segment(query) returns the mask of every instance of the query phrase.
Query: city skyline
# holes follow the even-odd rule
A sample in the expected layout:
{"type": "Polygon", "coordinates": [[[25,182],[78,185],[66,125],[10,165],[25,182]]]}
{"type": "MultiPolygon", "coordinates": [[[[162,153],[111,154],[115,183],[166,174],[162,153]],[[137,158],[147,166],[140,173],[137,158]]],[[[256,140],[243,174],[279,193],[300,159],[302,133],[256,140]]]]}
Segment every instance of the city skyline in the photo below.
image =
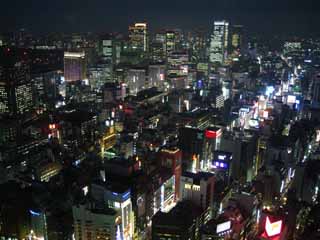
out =
{"type": "Polygon", "coordinates": [[[234,0],[162,1],[54,0],[50,2],[3,0],[0,22],[0,240],[262,240],[320,240],[320,32],[317,25],[320,20],[320,4],[312,0],[234,0]]]}

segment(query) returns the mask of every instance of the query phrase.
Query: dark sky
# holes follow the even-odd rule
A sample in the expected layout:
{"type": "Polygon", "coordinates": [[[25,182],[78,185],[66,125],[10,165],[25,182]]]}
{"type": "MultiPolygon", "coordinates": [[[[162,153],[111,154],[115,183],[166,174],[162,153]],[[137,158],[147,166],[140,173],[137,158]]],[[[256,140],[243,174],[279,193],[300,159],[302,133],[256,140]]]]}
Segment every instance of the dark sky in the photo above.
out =
{"type": "Polygon", "coordinates": [[[307,32],[320,33],[320,0],[202,0],[91,0],[1,0],[0,31],[4,31],[22,28],[26,28],[34,32],[68,31],[126,31],[128,24],[137,21],[147,21],[150,25],[151,29],[155,29],[165,27],[179,27],[189,29],[200,27],[209,28],[214,20],[225,19],[229,20],[233,23],[245,24],[249,30],[259,32],[296,33],[307,32]]]}

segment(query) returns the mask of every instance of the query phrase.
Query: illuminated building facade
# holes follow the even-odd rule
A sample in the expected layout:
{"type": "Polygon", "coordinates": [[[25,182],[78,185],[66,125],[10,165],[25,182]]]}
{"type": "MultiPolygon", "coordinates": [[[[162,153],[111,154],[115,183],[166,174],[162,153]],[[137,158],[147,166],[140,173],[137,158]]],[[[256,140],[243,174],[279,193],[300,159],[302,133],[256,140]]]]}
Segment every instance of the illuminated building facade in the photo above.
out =
{"type": "Polygon", "coordinates": [[[177,34],[175,31],[167,31],[166,34],[165,47],[166,45],[166,55],[167,57],[173,52],[176,50],[177,34]]]}
{"type": "Polygon", "coordinates": [[[37,169],[38,177],[41,182],[49,182],[50,178],[56,176],[61,171],[62,167],[62,166],[60,163],[56,162],[50,162],[52,163],[48,163],[42,166],[37,169]]]}
{"type": "Polygon", "coordinates": [[[64,55],[64,77],[66,82],[69,82],[82,81],[87,79],[86,72],[86,60],[85,53],[83,52],[65,52],[64,55]]]}
{"type": "Polygon", "coordinates": [[[156,88],[161,89],[164,87],[165,77],[165,65],[160,65],[149,65],[148,74],[148,86],[151,87],[158,87],[156,88]]]}
{"type": "Polygon", "coordinates": [[[241,25],[234,25],[232,26],[231,41],[231,46],[233,51],[236,50],[241,49],[241,48],[243,45],[243,39],[244,35],[243,30],[243,26],[241,25]]]}
{"type": "Polygon", "coordinates": [[[200,169],[200,162],[202,158],[203,152],[204,132],[198,129],[194,128],[180,128],[179,131],[179,147],[182,151],[182,159],[183,169],[194,172],[200,169]]]}
{"type": "Polygon", "coordinates": [[[187,76],[188,74],[188,67],[189,57],[187,52],[181,51],[183,52],[172,52],[168,58],[168,75],[173,74],[174,74],[177,76],[187,76]]]}
{"type": "Polygon", "coordinates": [[[112,119],[112,123],[110,122],[108,123],[106,120],[106,124],[111,124],[112,124],[112,126],[107,128],[105,134],[100,141],[101,151],[101,156],[104,157],[106,156],[104,155],[108,153],[106,152],[116,144],[116,133],[113,125],[113,121],[112,119]]]}
{"type": "Polygon", "coordinates": [[[37,108],[37,110],[41,110],[52,109],[55,107],[55,101],[58,94],[58,82],[60,81],[61,77],[61,71],[43,71],[43,72],[32,74],[32,83],[34,91],[34,96],[35,104],[37,108]]]}
{"type": "Polygon", "coordinates": [[[129,26],[129,38],[130,48],[135,51],[139,51],[146,52],[148,51],[148,38],[147,23],[136,23],[132,26],[129,26]]]}
{"type": "MultiPolygon", "coordinates": [[[[171,208],[175,206],[176,202],[175,201],[175,176],[173,175],[165,181],[163,181],[159,187],[153,192],[153,198],[151,202],[152,204],[153,214],[152,212],[151,217],[159,211],[166,212],[170,211],[171,208]]],[[[155,187],[157,187],[156,184],[155,187]]]]}
{"type": "Polygon", "coordinates": [[[176,148],[172,149],[165,148],[161,150],[160,154],[161,164],[163,167],[170,168],[175,178],[175,200],[178,200],[180,197],[179,193],[180,185],[180,181],[182,170],[181,162],[182,158],[182,153],[180,149],[176,148]]]}
{"type": "Polygon", "coordinates": [[[180,184],[180,192],[181,200],[189,200],[201,208],[205,212],[205,221],[207,221],[212,217],[213,203],[214,188],[215,180],[214,174],[206,172],[202,172],[194,173],[190,172],[186,172],[182,174],[180,184]]]}
{"type": "Polygon", "coordinates": [[[75,240],[91,240],[95,239],[108,240],[117,240],[118,229],[120,229],[121,217],[115,210],[108,208],[97,208],[93,203],[85,205],[81,205],[73,206],[72,210],[74,222],[74,236],[75,240]]]}
{"type": "Polygon", "coordinates": [[[29,212],[31,220],[31,228],[30,232],[28,236],[29,239],[36,240],[40,239],[44,240],[48,240],[47,231],[47,227],[46,216],[44,212],[40,211],[29,210],[29,212]]]}
{"type": "Polygon", "coordinates": [[[165,50],[165,44],[161,42],[157,41],[153,41],[150,46],[150,54],[152,61],[156,63],[160,63],[165,61],[165,55],[166,57],[165,50]]]}
{"type": "Polygon", "coordinates": [[[129,94],[133,95],[137,95],[137,93],[144,89],[146,84],[146,70],[143,68],[135,68],[133,69],[129,69],[127,79],[127,83],[129,90],[129,94]]]}
{"type": "Polygon", "coordinates": [[[18,61],[14,66],[8,67],[0,67],[0,114],[9,115],[19,115],[24,114],[31,111],[33,107],[33,103],[32,84],[30,78],[30,72],[29,67],[22,63],[18,61]]]}
{"type": "Polygon", "coordinates": [[[92,184],[92,194],[93,198],[105,204],[110,208],[115,209],[120,216],[119,223],[120,226],[119,231],[119,238],[125,240],[129,240],[133,239],[134,229],[135,229],[134,218],[134,214],[132,208],[131,194],[130,190],[122,188],[124,187],[105,186],[98,184],[92,184]]]}
{"type": "Polygon", "coordinates": [[[226,21],[215,21],[214,23],[213,30],[210,41],[209,58],[211,63],[218,63],[223,64],[226,58],[227,49],[228,49],[229,28],[229,23],[226,21]]]}

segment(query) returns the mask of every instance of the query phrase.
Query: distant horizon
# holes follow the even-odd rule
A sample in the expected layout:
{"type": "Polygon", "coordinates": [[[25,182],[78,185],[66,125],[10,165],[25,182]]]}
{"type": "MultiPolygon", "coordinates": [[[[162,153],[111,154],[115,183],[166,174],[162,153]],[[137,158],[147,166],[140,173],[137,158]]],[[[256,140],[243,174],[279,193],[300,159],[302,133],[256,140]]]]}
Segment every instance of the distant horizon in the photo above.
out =
{"type": "Polygon", "coordinates": [[[92,32],[96,33],[103,32],[117,32],[126,33],[129,25],[135,22],[147,21],[151,30],[167,28],[179,28],[185,30],[191,30],[199,27],[209,30],[214,20],[226,19],[232,24],[240,24],[245,26],[248,32],[256,34],[279,34],[283,33],[287,35],[320,35],[318,24],[320,20],[320,1],[310,0],[301,1],[297,0],[265,0],[261,1],[253,0],[245,0],[241,1],[233,0],[200,0],[196,1],[188,0],[178,0],[174,1],[168,0],[157,1],[143,0],[134,1],[125,0],[113,1],[93,0],[89,2],[84,0],[57,0],[46,3],[39,0],[22,1],[18,0],[3,0],[2,6],[3,10],[0,16],[0,32],[9,32],[24,28],[30,30],[30,32],[44,34],[54,32],[92,32]]]}

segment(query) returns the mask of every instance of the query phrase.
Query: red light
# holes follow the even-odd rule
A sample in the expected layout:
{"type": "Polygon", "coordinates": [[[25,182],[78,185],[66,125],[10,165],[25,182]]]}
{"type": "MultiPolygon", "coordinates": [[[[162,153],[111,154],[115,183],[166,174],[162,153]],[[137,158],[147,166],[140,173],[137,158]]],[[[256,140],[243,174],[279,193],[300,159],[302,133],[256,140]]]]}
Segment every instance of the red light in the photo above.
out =
{"type": "Polygon", "coordinates": [[[269,217],[267,217],[266,220],[265,230],[268,236],[271,237],[277,235],[281,233],[282,225],[282,220],[271,223],[269,217]]]}
{"type": "Polygon", "coordinates": [[[213,139],[211,138],[216,138],[217,137],[217,133],[214,131],[206,130],[205,134],[206,138],[213,139]]]}
{"type": "Polygon", "coordinates": [[[205,137],[209,139],[213,139],[217,138],[221,136],[221,130],[219,129],[218,131],[208,130],[205,131],[205,137]]]}
{"type": "Polygon", "coordinates": [[[56,129],[56,124],[49,124],[49,129],[51,130],[56,129]]]}

